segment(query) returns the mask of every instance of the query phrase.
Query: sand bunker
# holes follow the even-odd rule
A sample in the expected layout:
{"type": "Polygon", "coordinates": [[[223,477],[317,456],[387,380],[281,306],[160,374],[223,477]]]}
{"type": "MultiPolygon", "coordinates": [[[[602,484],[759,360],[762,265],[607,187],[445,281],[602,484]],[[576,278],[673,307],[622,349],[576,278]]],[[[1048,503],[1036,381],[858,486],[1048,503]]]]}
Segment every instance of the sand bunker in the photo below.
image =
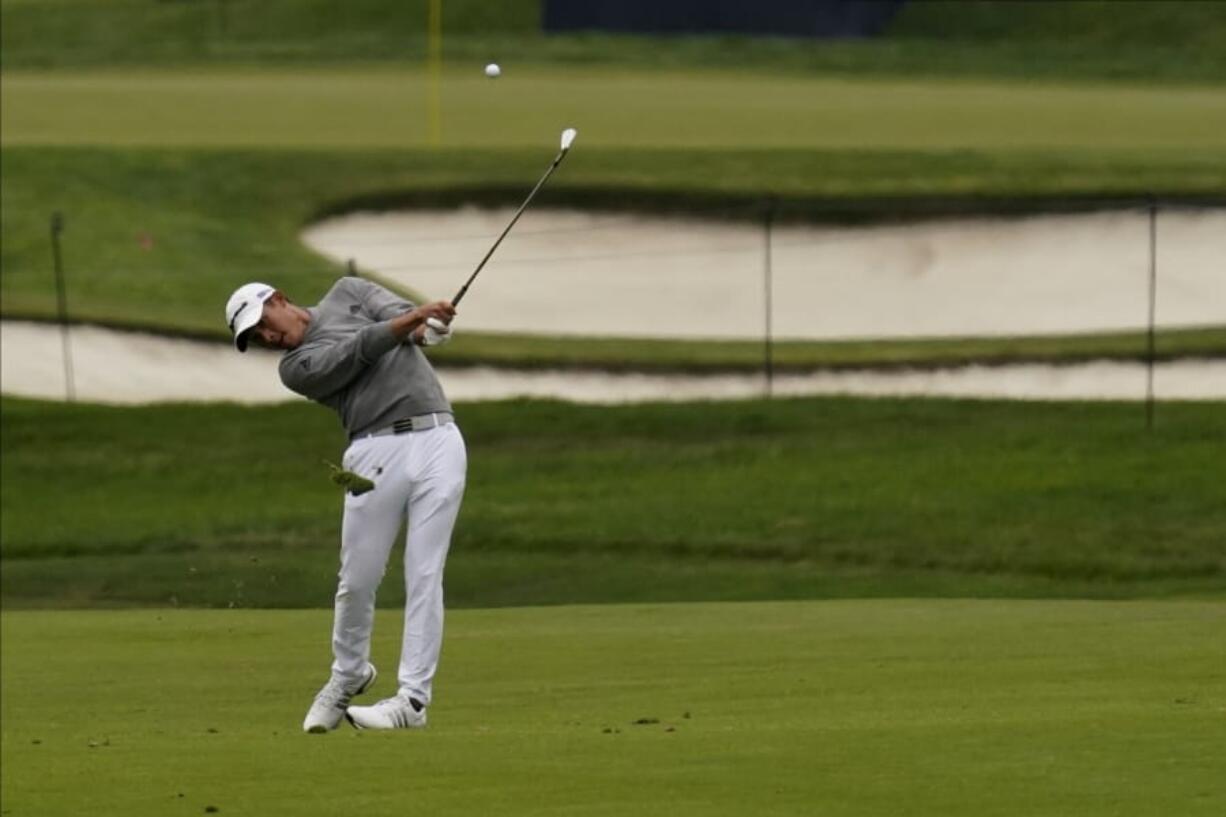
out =
{"type": "MultiPolygon", "coordinates": [[[[1149,228],[1147,213],[1123,212],[849,228],[787,226],[773,231],[771,321],[777,339],[805,339],[1015,335],[1140,329],[1148,318],[1149,228]]],[[[766,327],[763,228],[680,218],[539,210],[527,212],[461,306],[460,330],[634,337],[760,339],[766,327]]],[[[235,354],[229,346],[80,327],[70,332],[79,399],[116,403],[182,400],[278,401],[298,398],[279,384],[274,353],[235,354]]],[[[464,208],[450,211],[352,215],[315,225],[303,235],[308,244],[331,257],[356,263],[434,298],[450,298],[509,220],[513,210],[464,208]]],[[[773,383],[774,394],[920,395],[1046,399],[1145,399],[1147,374],[1139,364],[1097,363],[1072,366],[1025,365],[897,372],[851,372],[780,376],[773,383]]],[[[442,369],[446,391],[456,401],[532,396],[591,402],[732,398],[762,395],[766,387],[762,375],[666,376],[481,369],[442,369]]],[[[1226,323],[1226,210],[1165,210],[1159,218],[1157,324],[1163,328],[1226,323]]],[[[5,321],[0,342],[4,393],[59,399],[65,395],[59,330],[53,326],[5,321]]],[[[1226,399],[1226,360],[1165,363],[1156,370],[1155,391],[1160,399],[1226,399]]]]}
{"type": "MultiPolygon", "coordinates": [[[[847,228],[804,226],[776,227],[772,241],[771,321],[777,339],[810,339],[1059,334],[1138,329],[1148,319],[1149,215],[1141,210],[1003,219],[953,219],[906,225],[847,228]]],[[[760,225],[715,223],[701,219],[529,209],[492,259],[462,306],[462,326],[471,330],[636,337],[749,339],[761,337],[765,328],[764,231],[760,225]]],[[[510,219],[514,209],[356,213],[318,223],[303,234],[306,243],[328,257],[357,264],[433,298],[451,298],[510,219]]],[[[1226,324],[1226,210],[1164,210],[1159,214],[1157,323],[1164,327],[1226,324]]]]}

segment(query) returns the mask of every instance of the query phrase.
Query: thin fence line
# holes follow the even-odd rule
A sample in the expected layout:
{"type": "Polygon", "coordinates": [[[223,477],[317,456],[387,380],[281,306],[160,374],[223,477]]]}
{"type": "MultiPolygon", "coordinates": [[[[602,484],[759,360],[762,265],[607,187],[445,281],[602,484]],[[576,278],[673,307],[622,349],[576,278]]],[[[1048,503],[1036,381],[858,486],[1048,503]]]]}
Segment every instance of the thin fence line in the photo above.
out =
{"type": "Polygon", "coordinates": [[[1151,199],[1148,210],[1149,222],[1148,318],[1147,331],[1147,370],[1146,393],[1146,428],[1152,431],[1154,420],[1154,404],[1155,400],[1154,379],[1154,368],[1156,352],[1155,338],[1156,328],[1157,260],[1157,226],[1158,204],[1156,199],[1151,199]]]}
{"type": "Polygon", "coordinates": [[[57,296],[57,317],[61,331],[61,351],[67,402],[75,401],[75,379],[69,328],[68,297],[67,285],[62,264],[62,253],[60,237],[64,228],[64,215],[57,210],[50,217],[50,233],[53,256],[53,267],[57,296]]]}

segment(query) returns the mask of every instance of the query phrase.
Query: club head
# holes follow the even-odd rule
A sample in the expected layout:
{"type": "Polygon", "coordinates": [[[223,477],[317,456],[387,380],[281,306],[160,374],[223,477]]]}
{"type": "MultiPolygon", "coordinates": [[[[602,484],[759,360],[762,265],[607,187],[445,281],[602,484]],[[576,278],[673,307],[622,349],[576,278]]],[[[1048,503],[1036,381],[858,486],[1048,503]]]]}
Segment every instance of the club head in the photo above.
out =
{"type": "Polygon", "coordinates": [[[577,130],[573,128],[566,128],[561,135],[561,150],[564,152],[569,150],[577,134],[577,130]]]}

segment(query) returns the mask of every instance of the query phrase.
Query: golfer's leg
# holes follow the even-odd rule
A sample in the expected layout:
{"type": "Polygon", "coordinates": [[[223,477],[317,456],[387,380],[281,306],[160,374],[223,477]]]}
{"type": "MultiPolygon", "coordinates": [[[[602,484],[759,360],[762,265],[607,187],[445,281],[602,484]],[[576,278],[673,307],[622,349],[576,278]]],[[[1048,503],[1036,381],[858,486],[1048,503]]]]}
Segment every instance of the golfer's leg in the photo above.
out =
{"type": "Polygon", "coordinates": [[[413,461],[415,478],[409,501],[405,565],[407,595],[402,653],[398,679],[400,692],[426,704],[430,704],[433,678],[437,669],[442,642],[444,613],[443,576],[452,533],[464,492],[467,462],[464,441],[457,426],[451,424],[415,434],[413,461]]]}
{"type": "Polygon", "coordinates": [[[332,675],[347,683],[356,682],[364,678],[369,655],[377,588],[383,576],[391,549],[403,518],[408,482],[398,450],[398,437],[381,437],[356,442],[346,454],[346,467],[372,479],[377,487],[357,497],[346,493],[342,530],[341,560],[334,611],[332,675]]]}

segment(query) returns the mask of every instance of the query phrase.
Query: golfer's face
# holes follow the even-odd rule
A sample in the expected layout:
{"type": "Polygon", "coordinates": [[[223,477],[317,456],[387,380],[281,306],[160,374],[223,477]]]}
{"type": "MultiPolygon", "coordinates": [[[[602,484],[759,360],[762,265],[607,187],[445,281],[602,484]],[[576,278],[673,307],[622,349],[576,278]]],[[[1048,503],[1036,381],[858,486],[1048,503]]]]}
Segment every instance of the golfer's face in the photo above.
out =
{"type": "Polygon", "coordinates": [[[275,295],[264,303],[261,319],[250,332],[249,340],[259,346],[272,349],[292,349],[301,344],[305,326],[296,317],[283,297],[275,295]]]}

